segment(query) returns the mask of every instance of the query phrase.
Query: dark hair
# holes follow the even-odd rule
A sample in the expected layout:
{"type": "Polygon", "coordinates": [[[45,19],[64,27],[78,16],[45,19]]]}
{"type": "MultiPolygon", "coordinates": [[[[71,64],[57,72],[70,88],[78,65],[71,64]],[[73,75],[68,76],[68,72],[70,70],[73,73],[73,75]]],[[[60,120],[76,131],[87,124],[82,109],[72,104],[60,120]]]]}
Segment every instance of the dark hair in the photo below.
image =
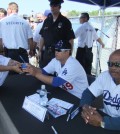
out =
{"type": "Polygon", "coordinates": [[[89,19],[89,14],[85,12],[84,12],[80,14],[82,15],[80,16],[83,16],[87,18],[88,21],[89,19]]]}
{"type": "Polygon", "coordinates": [[[7,11],[3,8],[0,8],[0,12],[4,13],[5,17],[7,15],[7,11]]]}

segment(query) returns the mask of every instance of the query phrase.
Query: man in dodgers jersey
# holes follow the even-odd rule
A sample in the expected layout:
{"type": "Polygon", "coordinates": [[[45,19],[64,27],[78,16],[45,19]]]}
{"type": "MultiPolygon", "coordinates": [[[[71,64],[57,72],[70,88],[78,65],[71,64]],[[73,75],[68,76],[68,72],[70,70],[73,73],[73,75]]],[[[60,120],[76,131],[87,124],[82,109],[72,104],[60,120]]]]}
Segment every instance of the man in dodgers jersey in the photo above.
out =
{"type": "Polygon", "coordinates": [[[22,70],[25,72],[29,72],[32,75],[36,77],[38,79],[47,84],[51,84],[51,85],[56,87],[60,87],[79,98],[81,98],[82,92],[88,87],[88,83],[86,74],[83,68],[77,60],[71,56],[71,45],[68,41],[64,41],[60,40],[55,46],[55,58],[54,58],[49,62],[47,66],[46,66],[41,70],[30,65],[28,65],[27,69],[22,70]],[[56,74],[56,76],[55,77],[51,76],[48,76],[48,74],[56,74]]]}
{"type": "Polygon", "coordinates": [[[82,112],[82,116],[86,123],[88,123],[94,126],[99,126],[106,129],[115,130],[120,130],[120,49],[116,50],[110,55],[108,64],[109,70],[110,71],[106,71],[100,74],[96,80],[84,91],[82,96],[81,103],[80,101],[83,110],[82,112]],[[92,101],[98,96],[100,95],[103,94],[103,102],[104,106],[102,110],[106,114],[103,116],[97,112],[95,107],[94,109],[91,105],[92,101]]]}

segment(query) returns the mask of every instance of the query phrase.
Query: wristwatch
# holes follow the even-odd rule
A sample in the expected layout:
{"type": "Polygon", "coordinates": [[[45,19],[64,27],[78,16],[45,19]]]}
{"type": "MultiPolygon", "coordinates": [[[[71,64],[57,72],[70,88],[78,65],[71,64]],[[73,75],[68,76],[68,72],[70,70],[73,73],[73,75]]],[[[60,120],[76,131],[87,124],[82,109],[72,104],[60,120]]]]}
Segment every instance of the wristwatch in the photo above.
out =
{"type": "Polygon", "coordinates": [[[104,128],[105,128],[105,122],[101,121],[100,124],[101,127],[104,128]]]}

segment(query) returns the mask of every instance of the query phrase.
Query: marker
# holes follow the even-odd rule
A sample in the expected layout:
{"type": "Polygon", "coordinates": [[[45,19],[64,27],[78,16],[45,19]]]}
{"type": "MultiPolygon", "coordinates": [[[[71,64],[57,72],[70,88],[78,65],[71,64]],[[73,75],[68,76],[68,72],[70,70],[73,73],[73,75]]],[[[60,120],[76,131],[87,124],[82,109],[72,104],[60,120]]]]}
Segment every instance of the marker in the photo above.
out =
{"type": "Polygon", "coordinates": [[[72,119],[78,114],[80,110],[80,106],[78,106],[71,114],[71,119],[72,119]]]}
{"type": "Polygon", "coordinates": [[[66,121],[68,122],[71,114],[71,112],[73,108],[73,105],[68,112],[68,116],[66,121]]]}
{"type": "Polygon", "coordinates": [[[54,134],[58,134],[58,133],[52,125],[51,127],[54,132],[54,134]]]}
{"type": "Polygon", "coordinates": [[[24,62],[22,63],[26,63],[22,56],[19,55],[20,59],[24,62]]]}

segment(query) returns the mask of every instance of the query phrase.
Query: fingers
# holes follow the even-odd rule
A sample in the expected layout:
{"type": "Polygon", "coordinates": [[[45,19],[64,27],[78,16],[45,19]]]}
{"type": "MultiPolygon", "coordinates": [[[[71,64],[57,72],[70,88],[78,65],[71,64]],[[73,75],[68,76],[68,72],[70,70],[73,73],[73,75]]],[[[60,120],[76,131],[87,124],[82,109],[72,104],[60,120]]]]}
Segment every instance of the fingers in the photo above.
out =
{"type": "Polygon", "coordinates": [[[89,119],[89,115],[88,117],[84,112],[81,112],[81,115],[87,125],[89,119]]]}

